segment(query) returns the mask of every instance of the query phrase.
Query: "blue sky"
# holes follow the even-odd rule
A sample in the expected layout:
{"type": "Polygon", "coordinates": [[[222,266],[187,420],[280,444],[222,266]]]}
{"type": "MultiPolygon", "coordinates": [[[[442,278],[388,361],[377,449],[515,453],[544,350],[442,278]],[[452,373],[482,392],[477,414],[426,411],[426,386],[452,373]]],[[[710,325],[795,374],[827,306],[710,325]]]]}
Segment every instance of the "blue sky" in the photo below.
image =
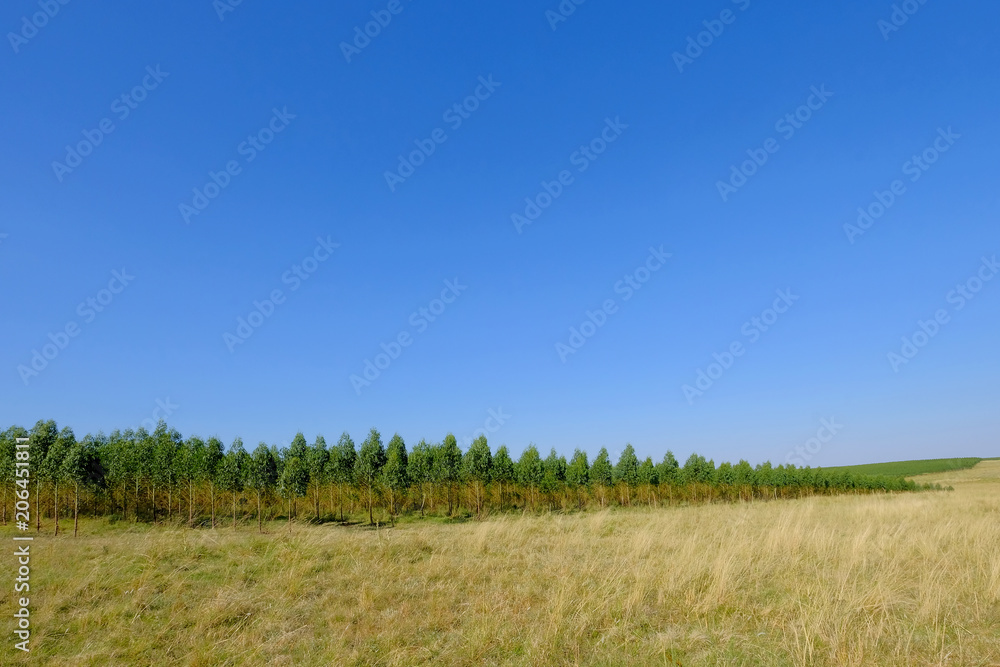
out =
{"type": "Polygon", "coordinates": [[[167,404],[170,424],[186,434],[287,444],[296,431],[362,437],[372,425],[413,442],[488,429],[491,446],[620,451],[627,441],[642,455],[698,453],[719,460],[786,461],[821,465],[958,455],[997,456],[1000,280],[986,281],[967,299],[999,251],[998,5],[983,1],[906,5],[851,1],[826,5],[790,2],[562,3],[551,1],[479,2],[458,11],[420,2],[297,3],[96,3],[14,0],[0,10],[4,116],[0,176],[4,191],[0,267],[5,325],[0,331],[0,422],[26,424],[50,417],[79,433],[137,426],[167,404]],[[862,234],[847,228],[878,194],[891,205],[862,234]],[[547,205],[530,224],[517,224],[529,198],[547,205]],[[266,318],[253,310],[276,291],[280,302],[266,318]],[[922,322],[935,334],[904,350],[922,322]],[[398,165],[422,144],[412,171],[398,165]],[[368,361],[385,367],[361,384],[368,361]],[[744,352],[730,363],[725,354],[736,342],[744,352]],[[734,165],[753,175],[730,182],[734,165]]]}

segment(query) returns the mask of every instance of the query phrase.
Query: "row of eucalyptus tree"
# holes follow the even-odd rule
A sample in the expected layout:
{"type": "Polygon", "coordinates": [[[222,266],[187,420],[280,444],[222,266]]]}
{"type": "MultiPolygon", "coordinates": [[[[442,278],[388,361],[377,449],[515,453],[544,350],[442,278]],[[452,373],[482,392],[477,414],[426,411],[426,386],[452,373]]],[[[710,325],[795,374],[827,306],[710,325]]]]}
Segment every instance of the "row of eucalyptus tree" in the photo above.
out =
{"type": "Polygon", "coordinates": [[[864,476],[784,465],[715,462],[693,453],[682,466],[669,450],[660,462],[639,458],[628,444],[614,462],[604,447],[591,462],[586,453],[576,450],[568,461],[553,449],[544,459],[534,445],[527,446],[515,462],[505,445],[492,451],[483,435],[462,452],[451,433],[438,444],[421,441],[409,449],[397,433],[385,445],[380,432],[373,428],[358,448],[346,432],[330,447],[321,435],[311,444],[299,432],[285,449],[261,442],[250,452],[238,437],[226,448],[218,438],[184,437],[161,421],[151,434],[142,428],[76,438],[71,428],[59,429],[54,421],[38,421],[30,431],[17,425],[0,433],[0,479],[3,523],[7,522],[15,487],[15,442],[27,437],[36,530],[40,530],[43,513],[52,518],[58,534],[60,516],[72,512],[76,533],[83,498],[86,514],[157,523],[161,521],[217,526],[219,509],[231,514],[232,526],[252,514],[262,531],[264,521],[284,509],[288,522],[298,515],[298,500],[307,498],[312,507],[312,520],[346,520],[360,510],[371,524],[383,516],[394,522],[402,513],[482,516],[486,512],[584,509],[592,505],[603,507],[786,498],[813,494],[913,491],[918,485],[901,478],[864,476]]]}

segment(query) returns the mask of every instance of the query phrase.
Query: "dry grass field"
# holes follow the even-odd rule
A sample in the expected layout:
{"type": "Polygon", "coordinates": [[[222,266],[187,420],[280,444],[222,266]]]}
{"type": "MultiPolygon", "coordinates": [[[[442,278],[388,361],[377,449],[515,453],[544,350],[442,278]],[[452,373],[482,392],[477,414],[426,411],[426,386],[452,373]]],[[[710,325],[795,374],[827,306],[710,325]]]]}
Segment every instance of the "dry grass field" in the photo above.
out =
{"type": "MultiPolygon", "coordinates": [[[[929,475],[928,480],[953,485],[956,491],[877,496],[822,497],[802,500],[536,516],[505,516],[454,524],[426,521],[377,530],[359,527],[270,525],[270,534],[259,535],[250,527],[198,530],[83,522],[80,537],[38,537],[32,561],[33,649],[28,658],[14,649],[10,633],[2,650],[3,664],[90,665],[577,665],[1000,665],[1000,461],[984,461],[971,470],[929,475]]],[[[7,555],[3,569],[13,585],[15,557],[7,555]]],[[[2,598],[2,614],[11,622],[11,593],[2,598]]]]}

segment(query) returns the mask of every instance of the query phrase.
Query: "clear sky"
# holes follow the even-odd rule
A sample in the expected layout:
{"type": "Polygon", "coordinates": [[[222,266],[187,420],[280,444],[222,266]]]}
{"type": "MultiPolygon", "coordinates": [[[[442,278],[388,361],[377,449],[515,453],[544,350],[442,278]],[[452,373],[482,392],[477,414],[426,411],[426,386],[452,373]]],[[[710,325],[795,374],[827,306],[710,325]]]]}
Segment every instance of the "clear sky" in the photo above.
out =
{"type": "Polygon", "coordinates": [[[702,1],[681,3],[533,0],[452,5],[418,1],[268,3],[260,0],[116,3],[10,0],[0,10],[0,88],[3,92],[2,154],[0,423],[30,425],[42,417],[85,433],[139,425],[160,415],[184,434],[287,444],[297,430],[334,439],[345,429],[359,441],[372,425],[413,442],[488,429],[490,445],[618,452],[629,441],[641,456],[698,452],[712,459],[785,462],[790,452],[812,466],[913,458],[1000,455],[998,401],[1000,280],[985,280],[1000,246],[999,5],[995,2],[884,2],[702,1]]]}

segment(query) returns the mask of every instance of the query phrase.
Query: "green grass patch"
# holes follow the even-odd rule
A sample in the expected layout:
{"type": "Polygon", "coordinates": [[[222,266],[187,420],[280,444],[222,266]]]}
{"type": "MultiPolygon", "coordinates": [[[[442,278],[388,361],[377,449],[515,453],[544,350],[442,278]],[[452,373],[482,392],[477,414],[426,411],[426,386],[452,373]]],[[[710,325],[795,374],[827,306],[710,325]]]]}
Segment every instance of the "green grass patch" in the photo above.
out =
{"type": "Polygon", "coordinates": [[[848,466],[828,467],[823,469],[832,472],[838,472],[843,471],[858,474],[898,476],[908,477],[922,474],[947,472],[971,468],[985,459],[976,457],[968,457],[964,458],[950,458],[889,462],[848,466]]]}

